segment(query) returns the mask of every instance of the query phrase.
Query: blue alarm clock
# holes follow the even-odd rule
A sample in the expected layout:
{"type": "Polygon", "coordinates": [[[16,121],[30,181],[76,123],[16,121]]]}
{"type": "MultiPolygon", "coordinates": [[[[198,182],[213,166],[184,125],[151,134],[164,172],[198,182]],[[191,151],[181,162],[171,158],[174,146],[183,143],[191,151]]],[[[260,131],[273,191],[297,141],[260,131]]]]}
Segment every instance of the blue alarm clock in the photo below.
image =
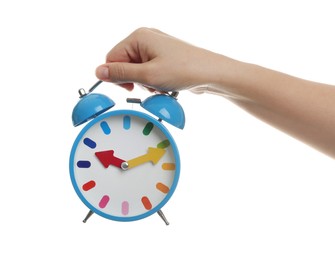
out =
{"type": "Polygon", "coordinates": [[[176,143],[167,128],[163,125],[163,121],[183,130],[185,123],[185,116],[182,108],[176,99],[178,92],[152,95],[143,101],[132,98],[127,99],[127,102],[138,104],[151,114],[135,110],[115,110],[109,111],[116,103],[104,94],[91,93],[102,81],[98,81],[87,93],[83,89],[79,89],[80,99],[74,108],[72,115],[73,126],[78,126],[87,122],[76,138],[72,147],[69,164],[71,181],[76,192],[83,203],[89,208],[89,212],[83,221],[84,223],[94,213],[111,220],[120,221],[133,221],[143,219],[157,212],[167,225],[169,224],[161,209],[169,201],[177,186],[180,173],[180,157],[176,143]]]}

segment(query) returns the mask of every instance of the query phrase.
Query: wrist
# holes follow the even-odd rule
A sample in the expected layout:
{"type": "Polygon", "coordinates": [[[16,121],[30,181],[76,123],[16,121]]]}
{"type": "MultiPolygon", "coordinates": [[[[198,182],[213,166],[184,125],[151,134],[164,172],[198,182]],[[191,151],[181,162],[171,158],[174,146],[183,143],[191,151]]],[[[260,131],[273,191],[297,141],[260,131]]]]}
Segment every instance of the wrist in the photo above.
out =
{"type": "Polygon", "coordinates": [[[242,90],[243,86],[241,85],[242,81],[243,73],[246,69],[247,64],[220,54],[215,53],[207,54],[207,59],[204,64],[204,72],[197,76],[202,77],[200,81],[202,85],[208,85],[206,93],[208,93],[226,96],[235,96],[243,95],[242,90]]]}

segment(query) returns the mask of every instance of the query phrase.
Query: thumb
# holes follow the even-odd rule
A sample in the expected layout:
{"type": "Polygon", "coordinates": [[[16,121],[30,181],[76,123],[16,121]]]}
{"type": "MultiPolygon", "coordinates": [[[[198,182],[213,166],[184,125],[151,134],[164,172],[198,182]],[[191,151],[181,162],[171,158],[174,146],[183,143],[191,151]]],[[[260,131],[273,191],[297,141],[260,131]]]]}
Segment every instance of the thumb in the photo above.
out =
{"type": "Polygon", "coordinates": [[[109,63],[102,65],[98,66],[96,70],[96,75],[100,80],[112,82],[116,83],[137,82],[141,82],[141,77],[142,73],[139,72],[142,68],[141,64],[128,63],[124,62],[112,62],[114,63],[109,63]]]}

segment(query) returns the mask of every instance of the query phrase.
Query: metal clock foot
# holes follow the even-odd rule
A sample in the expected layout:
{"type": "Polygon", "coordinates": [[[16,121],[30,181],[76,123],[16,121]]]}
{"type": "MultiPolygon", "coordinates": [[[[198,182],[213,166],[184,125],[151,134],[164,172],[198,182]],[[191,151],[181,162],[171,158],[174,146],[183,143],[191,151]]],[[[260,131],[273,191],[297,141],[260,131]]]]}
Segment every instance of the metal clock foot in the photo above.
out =
{"type": "Polygon", "coordinates": [[[166,218],[162,211],[163,210],[158,210],[157,213],[162,219],[165,223],[167,225],[169,225],[169,223],[166,218]]]}
{"type": "Polygon", "coordinates": [[[88,219],[92,216],[94,212],[91,210],[90,210],[83,221],[83,223],[86,223],[88,219]]]}

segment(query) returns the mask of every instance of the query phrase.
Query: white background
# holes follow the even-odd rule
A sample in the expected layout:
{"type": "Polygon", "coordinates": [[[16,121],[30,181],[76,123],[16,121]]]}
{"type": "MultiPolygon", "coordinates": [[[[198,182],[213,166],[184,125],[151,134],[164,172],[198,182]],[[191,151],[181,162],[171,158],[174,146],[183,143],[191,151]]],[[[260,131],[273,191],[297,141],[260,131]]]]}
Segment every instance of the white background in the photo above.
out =
{"type": "MultiPolygon", "coordinates": [[[[1,122],[0,233],[0,259],[193,259],[197,257],[203,259],[335,259],[335,177],[333,160],[256,119],[221,97],[182,92],[178,98],[186,113],[186,127],[183,131],[169,127],[179,145],[182,161],[182,170],[179,185],[174,195],[163,210],[171,224],[167,227],[156,214],[143,220],[129,223],[115,222],[93,215],[86,224],[81,223],[88,210],[74,192],[69,178],[68,161],[71,146],[80,129],[72,127],[71,118],[72,109],[78,100],[77,90],[82,87],[87,89],[96,81],[95,68],[103,62],[108,51],[131,32],[141,26],[154,27],[194,44],[237,59],[257,64],[311,80],[335,84],[335,42],[334,29],[335,19],[333,1],[263,1],[259,0],[181,1],[101,1],[64,1],[13,0],[0,2],[0,50],[1,122]]],[[[113,98],[119,108],[130,108],[124,101],[127,97],[146,97],[149,93],[139,89],[131,93],[105,82],[99,89],[113,98]]]]}

